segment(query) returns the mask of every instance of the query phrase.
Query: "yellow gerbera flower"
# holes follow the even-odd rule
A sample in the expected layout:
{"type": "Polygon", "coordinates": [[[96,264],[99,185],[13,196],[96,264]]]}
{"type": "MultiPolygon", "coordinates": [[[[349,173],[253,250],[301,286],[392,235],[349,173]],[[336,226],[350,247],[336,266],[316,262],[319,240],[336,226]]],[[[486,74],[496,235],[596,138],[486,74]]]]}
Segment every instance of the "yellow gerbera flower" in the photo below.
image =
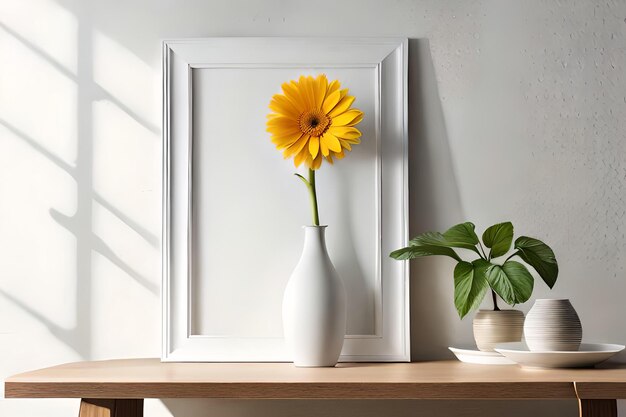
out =
{"type": "Polygon", "coordinates": [[[275,113],[268,114],[267,131],[272,135],[271,139],[278,149],[283,151],[284,158],[294,157],[294,163],[297,168],[304,162],[313,171],[321,167],[323,157],[332,164],[333,158],[342,159],[345,155],[345,151],[351,151],[351,145],[360,143],[361,132],[355,127],[363,118],[363,114],[359,109],[350,108],[355,98],[348,95],[348,89],[342,89],[338,80],[328,82],[326,75],[321,74],[314,78],[310,76],[300,76],[298,81],[293,80],[282,84],[283,93],[274,95],[268,107],[275,113]]]}

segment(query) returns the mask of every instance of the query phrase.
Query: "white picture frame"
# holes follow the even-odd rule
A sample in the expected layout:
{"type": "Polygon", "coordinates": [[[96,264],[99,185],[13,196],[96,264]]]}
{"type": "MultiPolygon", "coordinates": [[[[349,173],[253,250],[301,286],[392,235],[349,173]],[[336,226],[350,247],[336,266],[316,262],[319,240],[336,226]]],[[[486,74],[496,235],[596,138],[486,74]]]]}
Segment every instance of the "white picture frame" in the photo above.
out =
{"type": "Polygon", "coordinates": [[[326,72],[331,80],[336,75],[357,99],[354,105],[365,112],[362,143],[324,174],[324,165],[317,183],[322,218],[326,209],[329,226],[328,237],[330,255],[340,275],[347,275],[349,329],[339,361],[410,361],[408,263],[390,259],[388,253],[407,244],[408,225],[407,38],[208,38],[163,41],[163,213],[162,360],[176,362],[232,362],[291,361],[282,336],[279,310],[283,289],[302,249],[303,235],[295,219],[309,219],[307,196],[301,184],[289,174],[296,172],[291,160],[284,161],[266,134],[264,120],[272,93],[280,93],[280,84],[303,73],[326,72]],[[263,221],[251,221],[255,213],[261,213],[263,221]],[[244,186],[248,180],[256,184],[251,191],[244,186]],[[246,249],[249,240],[260,251],[246,249]],[[344,202],[331,198],[350,194],[344,202]]]}

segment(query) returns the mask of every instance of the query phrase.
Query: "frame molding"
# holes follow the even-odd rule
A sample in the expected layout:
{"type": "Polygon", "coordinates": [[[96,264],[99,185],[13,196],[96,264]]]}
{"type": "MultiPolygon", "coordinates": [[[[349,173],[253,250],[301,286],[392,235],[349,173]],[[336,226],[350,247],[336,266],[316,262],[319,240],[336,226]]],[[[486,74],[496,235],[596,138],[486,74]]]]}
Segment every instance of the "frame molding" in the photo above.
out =
{"type": "Polygon", "coordinates": [[[376,272],[379,289],[376,293],[374,335],[347,335],[340,361],[410,361],[408,263],[390,260],[385,254],[406,244],[408,237],[408,202],[407,65],[408,39],[393,38],[208,38],[165,41],[163,45],[163,174],[162,315],[163,327],[162,360],[177,362],[216,361],[289,361],[282,338],[233,338],[224,336],[194,335],[191,328],[192,207],[193,95],[193,69],[220,68],[375,68],[378,76],[378,88],[376,100],[376,120],[377,164],[376,183],[378,230],[376,272]],[[289,61],[289,49],[306,48],[310,60],[289,61]]]}

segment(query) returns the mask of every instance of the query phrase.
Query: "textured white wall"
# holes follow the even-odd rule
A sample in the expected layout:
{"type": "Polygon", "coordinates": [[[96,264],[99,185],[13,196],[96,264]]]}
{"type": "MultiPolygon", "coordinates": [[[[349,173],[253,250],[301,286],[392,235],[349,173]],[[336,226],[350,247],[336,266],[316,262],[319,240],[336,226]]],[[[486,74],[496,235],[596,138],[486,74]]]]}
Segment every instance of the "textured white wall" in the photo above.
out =
{"type": "MultiPolygon", "coordinates": [[[[626,192],[626,2],[575,1],[315,1],[129,1],[3,0],[0,4],[0,324],[0,375],[76,360],[159,355],[160,197],[160,39],[176,37],[227,36],[404,36],[414,39],[410,44],[411,233],[440,229],[468,218],[481,229],[497,221],[512,220],[521,233],[545,239],[554,248],[561,265],[561,278],[551,293],[538,281],[535,296],[570,297],[581,316],[587,340],[626,343],[624,291],[626,192]]],[[[324,402],[148,401],[147,416],[438,415],[552,415],[576,411],[573,402],[324,402]]],[[[412,263],[412,351],[414,360],[449,357],[445,346],[471,344],[471,319],[458,320],[452,304],[452,265],[448,260],[426,259],[412,263]]],[[[68,416],[76,412],[77,400],[0,400],[0,416],[68,416]]]]}

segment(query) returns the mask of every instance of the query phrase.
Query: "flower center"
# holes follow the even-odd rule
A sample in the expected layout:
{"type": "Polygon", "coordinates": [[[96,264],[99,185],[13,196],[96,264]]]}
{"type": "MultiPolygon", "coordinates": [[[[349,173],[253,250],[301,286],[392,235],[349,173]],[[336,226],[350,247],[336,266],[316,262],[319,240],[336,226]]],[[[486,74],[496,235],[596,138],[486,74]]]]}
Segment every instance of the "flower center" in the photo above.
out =
{"type": "Polygon", "coordinates": [[[322,136],[331,125],[331,118],[318,109],[314,109],[309,111],[304,112],[299,116],[298,121],[301,132],[311,136],[318,137],[322,136]]]}

